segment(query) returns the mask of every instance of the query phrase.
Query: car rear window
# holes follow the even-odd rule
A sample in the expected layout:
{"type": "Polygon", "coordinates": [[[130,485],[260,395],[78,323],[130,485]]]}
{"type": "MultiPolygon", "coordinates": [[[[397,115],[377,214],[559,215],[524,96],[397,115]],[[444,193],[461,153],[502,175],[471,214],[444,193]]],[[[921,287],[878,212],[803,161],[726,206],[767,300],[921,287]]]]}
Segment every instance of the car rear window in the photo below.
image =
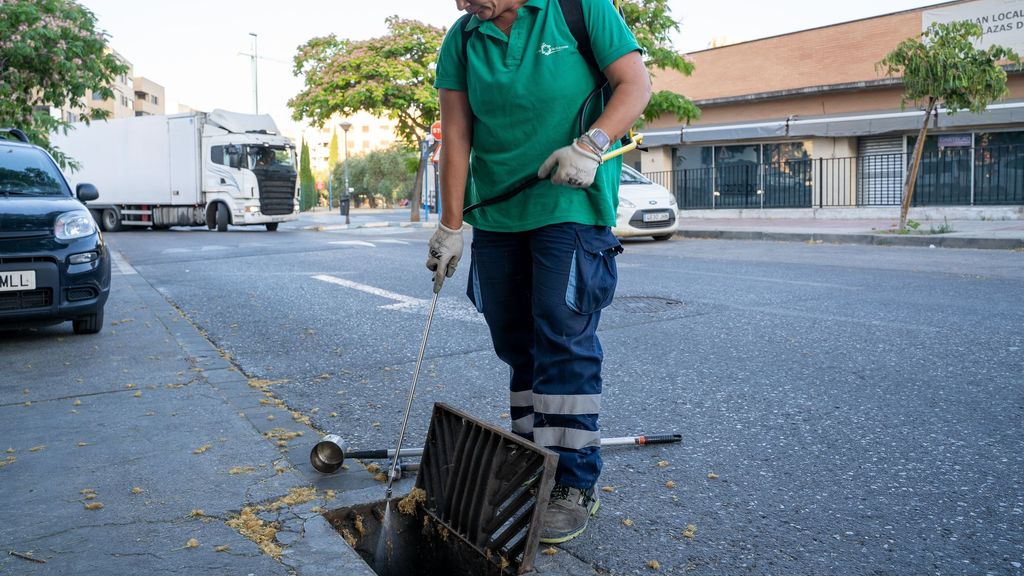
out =
{"type": "Polygon", "coordinates": [[[5,146],[0,143],[0,195],[59,195],[70,196],[70,190],[55,165],[43,151],[34,148],[15,146],[5,146]]]}

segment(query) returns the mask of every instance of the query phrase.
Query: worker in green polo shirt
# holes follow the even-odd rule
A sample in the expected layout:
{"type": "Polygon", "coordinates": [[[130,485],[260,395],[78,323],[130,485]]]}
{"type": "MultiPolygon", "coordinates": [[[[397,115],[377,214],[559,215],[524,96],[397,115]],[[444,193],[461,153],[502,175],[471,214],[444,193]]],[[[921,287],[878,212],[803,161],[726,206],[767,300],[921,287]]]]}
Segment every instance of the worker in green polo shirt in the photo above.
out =
{"type": "Polygon", "coordinates": [[[623,250],[609,229],[615,222],[621,158],[602,162],[602,156],[632,126],[650,99],[650,82],[638,44],[609,0],[578,0],[596,64],[613,89],[608,103],[592,106],[580,125],[581,106],[598,84],[600,75],[581,53],[563,14],[561,0],[456,0],[467,15],[449,30],[439,54],[436,85],[439,90],[445,142],[440,157],[442,219],[429,244],[427,267],[434,272],[435,293],[454,272],[463,252],[463,207],[498,196],[535,174],[541,180],[513,198],[470,212],[465,219],[474,229],[467,294],[486,320],[497,356],[510,367],[510,410],[513,432],[551,449],[559,455],[555,486],[544,519],[541,542],[560,543],[582,534],[599,504],[594,488],[601,470],[599,426],[602,350],[596,332],[601,310],[611,302],[618,278],[614,257],[623,250]]]}

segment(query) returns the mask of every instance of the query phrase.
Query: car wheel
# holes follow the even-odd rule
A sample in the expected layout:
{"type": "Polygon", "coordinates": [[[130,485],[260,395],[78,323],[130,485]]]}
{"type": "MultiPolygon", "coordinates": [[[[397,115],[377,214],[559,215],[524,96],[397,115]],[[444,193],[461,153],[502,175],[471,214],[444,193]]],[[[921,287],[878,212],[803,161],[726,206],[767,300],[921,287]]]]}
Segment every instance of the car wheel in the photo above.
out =
{"type": "Polygon", "coordinates": [[[278,229],[279,223],[268,223],[266,224],[265,225],[267,230],[271,232],[277,231],[278,229]]]}
{"type": "Polygon", "coordinates": [[[74,334],[95,334],[101,331],[103,325],[104,313],[102,308],[95,313],[72,320],[74,334]]]}
{"type": "Polygon", "coordinates": [[[670,239],[675,234],[664,234],[662,235],[654,235],[653,238],[656,241],[665,241],[670,239]]]}
{"type": "Polygon", "coordinates": [[[218,203],[216,211],[216,228],[218,232],[225,232],[228,230],[229,220],[229,215],[227,206],[222,203],[218,203]]]}
{"type": "Polygon", "coordinates": [[[108,208],[103,210],[101,217],[101,224],[104,231],[113,232],[120,231],[122,228],[121,220],[119,211],[114,208],[108,208]]]}

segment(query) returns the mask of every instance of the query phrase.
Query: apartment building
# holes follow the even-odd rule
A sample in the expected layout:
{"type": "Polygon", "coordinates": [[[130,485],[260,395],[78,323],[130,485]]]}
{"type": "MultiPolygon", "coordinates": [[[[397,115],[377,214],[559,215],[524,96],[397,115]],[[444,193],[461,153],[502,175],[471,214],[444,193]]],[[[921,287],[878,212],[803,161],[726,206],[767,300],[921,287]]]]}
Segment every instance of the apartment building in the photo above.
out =
{"type": "Polygon", "coordinates": [[[337,132],[339,161],[345,158],[345,132],[341,126],[342,122],[347,122],[351,125],[347,133],[348,156],[360,156],[372,151],[385,149],[395,144],[397,140],[394,131],[397,123],[387,118],[379,118],[364,111],[343,118],[336,116],[321,127],[309,127],[303,130],[302,138],[309,145],[312,171],[318,174],[327,172],[328,166],[330,145],[333,134],[337,132]]]}
{"type": "MultiPolygon", "coordinates": [[[[690,53],[697,69],[689,78],[673,71],[657,71],[653,89],[681,92],[702,109],[700,120],[684,126],[673,117],[663,117],[644,129],[646,151],[627,155],[627,161],[674,191],[681,208],[877,206],[898,205],[908,157],[925,116],[913,103],[901,108],[902,81],[881,76],[874,66],[903,40],[919,36],[930,23],[969,19],[981,23],[985,31],[982,45],[1000,44],[1024,53],[1024,0],[960,0],[690,53]]],[[[1024,72],[1008,68],[1009,95],[982,114],[940,112],[931,121],[915,202],[920,205],[1024,204],[1024,72]]]]}
{"type": "Polygon", "coordinates": [[[102,109],[108,111],[111,119],[127,118],[135,116],[135,98],[133,86],[133,73],[131,63],[116,51],[110,50],[120,62],[129,68],[126,72],[116,77],[110,87],[114,94],[112,98],[105,98],[99,93],[91,92],[87,98],[87,105],[92,109],[102,109]]]}
{"type": "Polygon", "coordinates": [[[165,90],[163,86],[145,77],[137,76],[133,78],[134,100],[134,116],[165,115],[165,90]]]}

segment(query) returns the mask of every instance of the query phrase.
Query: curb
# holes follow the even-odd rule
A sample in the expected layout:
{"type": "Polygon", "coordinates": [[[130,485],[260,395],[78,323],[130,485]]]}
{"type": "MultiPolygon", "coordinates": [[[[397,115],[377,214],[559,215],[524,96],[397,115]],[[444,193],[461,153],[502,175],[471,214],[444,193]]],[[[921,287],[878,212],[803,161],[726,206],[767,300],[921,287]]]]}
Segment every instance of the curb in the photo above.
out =
{"type": "Polygon", "coordinates": [[[928,236],[861,234],[850,234],[795,232],[734,231],[722,230],[679,230],[676,235],[684,238],[699,239],[780,241],[792,242],[846,244],[934,248],[1013,250],[1024,250],[1024,239],[1010,238],[978,238],[934,235],[928,236]]]}
{"type": "Polygon", "coordinates": [[[326,225],[312,225],[303,227],[302,230],[323,231],[346,230],[365,228],[437,228],[437,222],[368,222],[370,223],[352,224],[326,225]]]}

